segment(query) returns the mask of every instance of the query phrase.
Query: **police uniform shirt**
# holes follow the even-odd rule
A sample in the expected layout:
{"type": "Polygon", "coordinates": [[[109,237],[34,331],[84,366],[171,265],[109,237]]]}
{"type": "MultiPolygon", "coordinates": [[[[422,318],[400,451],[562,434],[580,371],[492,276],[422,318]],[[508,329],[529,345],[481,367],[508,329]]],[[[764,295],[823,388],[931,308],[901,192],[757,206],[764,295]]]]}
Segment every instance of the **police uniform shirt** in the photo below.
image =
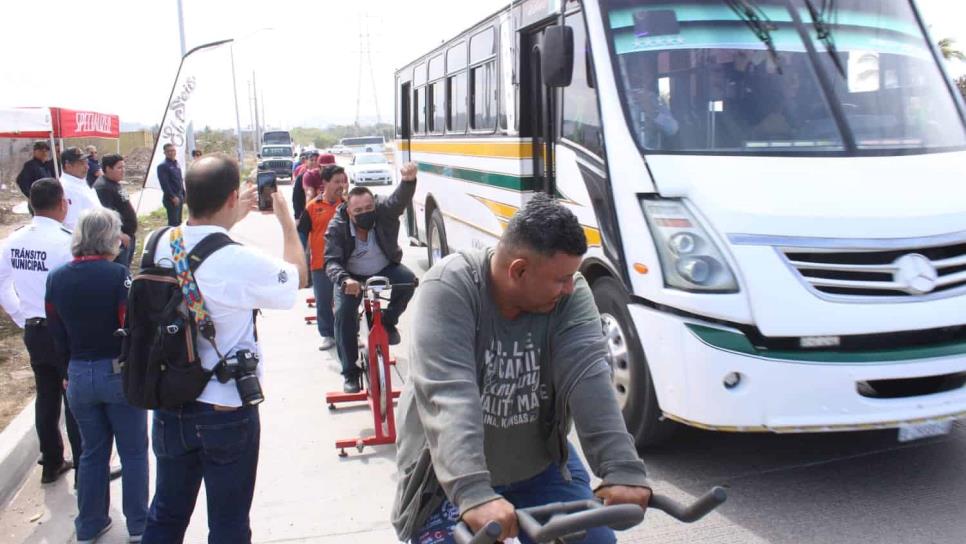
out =
{"type": "MultiPolygon", "coordinates": [[[[228,358],[242,348],[257,354],[260,361],[255,372],[261,381],[265,363],[254,337],[252,309],[288,309],[294,306],[298,292],[299,276],[295,266],[250,247],[239,245],[229,245],[211,254],[200,267],[194,277],[215,327],[218,350],[228,358]]],[[[238,407],[242,405],[233,379],[223,384],[212,378],[197,400],[210,404],[238,407]]],[[[221,227],[209,225],[182,226],[185,249],[189,253],[208,233],[228,233],[221,227]]],[[[212,369],[218,362],[218,356],[210,343],[199,335],[196,343],[202,364],[207,369],[212,369]]],[[[173,266],[169,235],[160,238],[154,258],[156,266],[173,266]]]]}
{"type": "Polygon", "coordinates": [[[96,193],[87,183],[85,179],[76,177],[64,172],[60,180],[69,204],[68,212],[63,225],[68,229],[73,230],[83,211],[96,207],[101,207],[100,201],[96,193]]]}
{"type": "Polygon", "coordinates": [[[35,216],[30,224],[14,232],[0,246],[0,304],[18,326],[22,328],[26,319],[46,317],[44,303],[47,277],[49,272],[71,261],[71,234],[60,222],[45,217],[35,216]]]}

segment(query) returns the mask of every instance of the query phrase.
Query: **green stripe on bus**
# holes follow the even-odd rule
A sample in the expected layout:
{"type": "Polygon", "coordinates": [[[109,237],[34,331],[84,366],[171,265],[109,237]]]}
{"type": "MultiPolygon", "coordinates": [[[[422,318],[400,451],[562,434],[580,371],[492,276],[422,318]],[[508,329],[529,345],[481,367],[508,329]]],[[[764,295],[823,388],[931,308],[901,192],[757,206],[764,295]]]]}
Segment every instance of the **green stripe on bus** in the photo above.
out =
{"type": "Polygon", "coordinates": [[[871,364],[945,357],[966,354],[966,342],[949,342],[928,346],[875,350],[851,351],[815,351],[761,350],[752,345],[744,334],[695,324],[686,324],[687,328],[701,340],[714,348],[758,357],[795,362],[822,364],[846,363],[855,364],[871,364]]]}
{"type": "Polygon", "coordinates": [[[424,172],[465,181],[493,186],[516,191],[537,191],[537,185],[535,179],[531,176],[516,176],[509,174],[482,171],[434,164],[422,162],[418,162],[418,170],[424,172]]]}

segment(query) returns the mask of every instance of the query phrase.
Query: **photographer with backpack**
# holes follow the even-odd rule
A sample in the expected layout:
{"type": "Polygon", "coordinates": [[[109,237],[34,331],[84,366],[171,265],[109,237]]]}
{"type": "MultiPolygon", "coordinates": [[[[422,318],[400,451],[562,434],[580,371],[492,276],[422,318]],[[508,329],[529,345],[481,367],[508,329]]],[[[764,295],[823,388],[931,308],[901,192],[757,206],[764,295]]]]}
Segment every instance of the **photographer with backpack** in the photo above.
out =
{"type": "Polygon", "coordinates": [[[273,193],[273,210],[283,232],[283,260],[231,241],[227,232],[257,206],[256,187],[239,188],[240,174],[236,160],[223,155],[210,155],[193,162],[185,178],[188,221],[184,227],[160,230],[150,236],[142,261],[142,273],[132,282],[125,391],[133,403],[155,407],[151,440],[157,459],[156,492],[151,504],[143,543],[182,543],[203,480],[206,488],[210,543],[245,543],[251,541],[249,514],[255,487],[260,435],[258,404],[262,399],[259,382],[263,369],[254,320],[258,308],[287,309],[294,305],[299,287],[306,283],[307,273],[303,251],[289,207],[280,193],[273,193]],[[148,327],[138,301],[148,304],[161,285],[180,287],[187,309],[169,322],[148,327]],[[151,339],[150,333],[161,329],[168,336],[151,339]]]}

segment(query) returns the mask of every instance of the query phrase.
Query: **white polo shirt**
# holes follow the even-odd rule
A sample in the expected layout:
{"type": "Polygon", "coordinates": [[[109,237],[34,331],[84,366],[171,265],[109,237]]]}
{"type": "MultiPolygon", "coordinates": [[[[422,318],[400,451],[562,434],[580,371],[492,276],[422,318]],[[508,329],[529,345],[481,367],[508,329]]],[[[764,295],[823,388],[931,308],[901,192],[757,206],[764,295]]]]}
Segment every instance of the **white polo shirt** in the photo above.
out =
{"type": "MultiPolygon", "coordinates": [[[[256,371],[260,381],[266,363],[255,340],[252,316],[253,309],[288,309],[294,306],[297,297],[299,280],[297,268],[293,265],[255,249],[240,245],[230,245],[211,254],[198,269],[195,278],[215,327],[218,350],[227,357],[244,348],[258,354],[260,361],[256,371]]],[[[197,400],[211,404],[237,407],[242,405],[233,379],[223,385],[213,377],[197,400]]],[[[182,227],[186,251],[190,252],[207,234],[228,231],[218,226],[186,226],[182,227]]],[[[210,343],[199,335],[197,345],[203,367],[210,370],[218,363],[218,356],[210,343]]],[[[155,265],[173,267],[169,236],[161,237],[155,255],[155,265]]]]}
{"type": "Polygon", "coordinates": [[[46,281],[49,272],[72,260],[71,249],[71,233],[58,221],[46,217],[34,216],[30,224],[15,231],[0,246],[0,304],[18,326],[23,328],[25,320],[29,318],[46,317],[45,306],[46,281]]]}
{"type": "Polygon", "coordinates": [[[86,180],[64,172],[60,179],[64,192],[69,204],[68,212],[63,225],[70,230],[74,230],[82,212],[93,207],[102,207],[99,199],[94,189],[87,185],[86,180]]]}

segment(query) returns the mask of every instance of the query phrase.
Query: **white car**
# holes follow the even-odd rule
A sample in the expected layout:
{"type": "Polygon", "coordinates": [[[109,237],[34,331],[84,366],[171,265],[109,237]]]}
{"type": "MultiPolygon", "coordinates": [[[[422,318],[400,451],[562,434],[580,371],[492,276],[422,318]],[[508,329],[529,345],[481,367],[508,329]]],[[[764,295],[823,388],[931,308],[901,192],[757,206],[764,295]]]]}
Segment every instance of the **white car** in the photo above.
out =
{"type": "Polygon", "coordinates": [[[392,166],[383,153],[358,153],[353,156],[351,163],[346,168],[350,182],[355,185],[392,185],[393,181],[393,173],[392,166]]]}
{"type": "Polygon", "coordinates": [[[353,153],[348,147],[341,144],[336,144],[330,148],[329,152],[333,154],[345,155],[353,153]]]}

